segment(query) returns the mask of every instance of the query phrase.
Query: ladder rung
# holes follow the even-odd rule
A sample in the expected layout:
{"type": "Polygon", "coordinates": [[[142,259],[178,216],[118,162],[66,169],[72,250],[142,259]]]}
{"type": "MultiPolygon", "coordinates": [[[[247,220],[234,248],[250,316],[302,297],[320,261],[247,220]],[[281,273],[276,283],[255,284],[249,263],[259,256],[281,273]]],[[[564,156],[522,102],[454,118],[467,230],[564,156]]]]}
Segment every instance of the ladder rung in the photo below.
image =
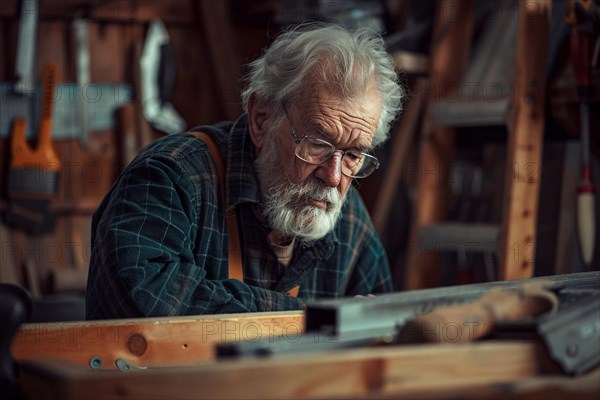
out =
{"type": "Polygon", "coordinates": [[[432,104],[430,114],[431,127],[442,126],[460,127],[481,126],[501,126],[506,125],[510,106],[510,99],[506,98],[502,98],[494,101],[488,101],[482,100],[474,102],[453,102],[445,101],[432,104]]]}
{"type": "Polygon", "coordinates": [[[471,224],[450,222],[427,225],[419,227],[419,242],[418,247],[422,250],[459,251],[482,252],[498,252],[500,229],[500,225],[486,224],[471,224]]]}

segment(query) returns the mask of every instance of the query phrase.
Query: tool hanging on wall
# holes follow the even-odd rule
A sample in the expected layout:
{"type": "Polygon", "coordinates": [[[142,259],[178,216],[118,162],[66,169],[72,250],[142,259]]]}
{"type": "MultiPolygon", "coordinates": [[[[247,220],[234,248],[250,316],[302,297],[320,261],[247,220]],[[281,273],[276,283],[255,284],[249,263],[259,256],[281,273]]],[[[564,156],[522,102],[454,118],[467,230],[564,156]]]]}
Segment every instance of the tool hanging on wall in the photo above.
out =
{"type": "MultiPolygon", "coordinates": [[[[15,65],[15,74],[17,81],[0,84],[0,93],[2,100],[2,105],[0,115],[0,139],[3,132],[7,136],[11,130],[14,117],[22,117],[29,121],[35,121],[38,114],[35,106],[36,96],[35,66],[37,25],[38,21],[38,0],[22,0],[15,65]]],[[[30,139],[33,135],[33,128],[25,134],[30,139]]]]}
{"type": "MultiPolygon", "coordinates": [[[[77,83],[61,83],[56,85],[56,95],[53,112],[53,136],[55,140],[78,139],[83,149],[88,148],[90,133],[114,129],[114,112],[118,107],[131,103],[133,90],[131,84],[121,83],[91,82],[90,75],[89,30],[89,22],[80,16],[71,23],[73,33],[74,57],[73,61],[76,66],[77,83]]],[[[37,0],[26,0],[23,4],[19,33],[15,74],[19,78],[18,82],[0,82],[0,97],[3,101],[0,116],[0,139],[9,138],[14,118],[22,117],[29,121],[37,120],[40,112],[39,107],[41,101],[40,90],[36,91],[34,75],[36,42],[37,0]]],[[[26,138],[31,140],[34,136],[34,124],[29,123],[26,128],[26,138]]]]}
{"type": "Polygon", "coordinates": [[[169,40],[168,34],[164,25],[159,19],[151,23],[148,29],[140,60],[141,76],[141,96],[144,114],[153,127],[169,134],[178,133],[184,131],[186,127],[186,123],[173,107],[172,97],[175,84],[176,72],[173,47],[169,40]]]}
{"type": "Polygon", "coordinates": [[[590,116],[589,111],[591,95],[591,56],[593,36],[593,27],[589,13],[592,4],[591,0],[577,0],[570,1],[565,19],[568,24],[573,25],[570,46],[572,64],[575,76],[580,103],[580,125],[582,148],[582,162],[581,179],[577,189],[578,212],[577,217],[578,234],[581,256],[586,266],[590,265],[594,255],[596,234],[595,223],[595,188],[591,180],[590,161],[590,129],[589,122],[590,116]]]}
{"type": "MultiPolygon", "coordinates": [[[[90,84],[89,93],[93,100],[92,107],[87,108],[88,131],[91,136],[94,132],[110,130],[114,128],[114,111],[121,106],[130,104],[133,96],[133,86],[128,83],[94,83],[90,84]]],[[[57,94],[54,105],[52,127],[54,140],[80,140],[81,145],[85,147],[82,129],[79,122],[80,118],[77,108],[78,99],[81,95],[78,84],[70,82],[62,82],[56,85],[57,94]]],[[[18,117],[23,117],[29,121],[36,120],[35,116],[39,115],[41,97],[38,91],[34,94],[24,96],[13,91],[14,82],[0,82],[0,99],[2,99],[2,109],[0,113],[0,139],[6,139],[10,136],[13,120],[18,117]]],[[[26,137],[30,139],[34,138],[35,131],[29,123],[26,132],[26,137]]]]}
{"type": "Polygon", "coordinates": [[[15,87],[15,92],[23,94],[32,94],[35,90],[35,59],[36,43],[37,27],[39,12],[39,5],[37,0],[23,0],[21,6],[21,15],[20,20],[17,53],[15,68],[18,81],[15,87]]]}
{"type": "Polygon", "coordinates": [[[23,118],[17,118],[14,122],[11,143],[11,156],[8,183],[8,194],[9,200],[6,217],[9,225],[29,233],[47,233],[52,232],[54,228],[55,216],[50,207],[51,202],[57,194],[59,174],[61,169],[61,162],[53,148],[51,136],[52,122],[52,112],[55,95],[57,68],[55,64],[48,64],[43,69],[43,88],[41,116],[39,122],[37,146],[34,150],[28,145],[25,135],[27,121],[23,118]]]}
{"type": "Polygon", "coordinates": [[[78,90],[78,94],[76,104],[77,118],[81,131],[80,142],[83,148],[88,148],[89,142],[88,104],[89,100],[86,93],[90,82],[90,70],[89,37],[89,30],[87,21],[82,18],[76,18],[73,22],[73,26],[76,50],[76,71],[78,90]]]}

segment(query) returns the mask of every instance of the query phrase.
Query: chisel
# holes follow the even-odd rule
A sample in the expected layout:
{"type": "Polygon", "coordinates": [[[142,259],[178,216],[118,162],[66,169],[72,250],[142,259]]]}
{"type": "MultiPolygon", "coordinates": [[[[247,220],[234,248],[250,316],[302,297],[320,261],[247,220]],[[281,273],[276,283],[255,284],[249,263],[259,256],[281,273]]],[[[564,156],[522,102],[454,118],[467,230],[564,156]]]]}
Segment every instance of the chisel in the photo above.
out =
{"type": "Polygon", "coordinates": [[[572,64],[577,85],[577,89],[580,100],[580,130],[582,149],[581,179],[577,189],[577,220],[578,234],[581,256],[585,265],[589,266],[593,259],[595,247],[595,188],[591,181],[590,160],[590,144],[589,107],[591,96],[591,51],[593,28],[588,16],[586,8],[579,2],[575,2],[572,6],[576,9],[571,13],[575,18],[567,19],[573,26],[570,45],[572,64]]]}

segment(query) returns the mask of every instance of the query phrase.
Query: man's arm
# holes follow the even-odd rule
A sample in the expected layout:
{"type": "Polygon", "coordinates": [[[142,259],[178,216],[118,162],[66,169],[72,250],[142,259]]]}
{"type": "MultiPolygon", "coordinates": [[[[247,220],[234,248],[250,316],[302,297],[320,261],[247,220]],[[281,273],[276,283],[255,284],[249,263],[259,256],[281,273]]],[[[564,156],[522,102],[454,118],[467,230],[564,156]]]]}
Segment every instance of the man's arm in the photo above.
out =
{"type": "MultiPolygon", "coordinates": [[[[206,187],[200,190],[192,182],[190,175],[175,158],[161,157],[147,157],[132,164],[119,179],[95,217],[93,246],[88,287],[87,313],[89,319],[175,315],[185,315],[290,310],[303,308],[303,302],[286,294],[247,285],[239,281],[227,278],[226,266],[227,262],[227,236],[222,234],[224,227],[221,214],[214,205],[218,199],[213,188],[206,187]]],[[[205,176],[200,178],[210,182],[208,170],[205,176]]]]}
{"type": "Polygon", "coordinates": [[[393,291],[393,286],[387,257],[383,248],[379,243],[374,243],[361,252],[361,256],[358,261],[348,287],[348,291],[347,295],[359,295],[366,296],[370,294],[378,294],[389,293],[393,291]]]}

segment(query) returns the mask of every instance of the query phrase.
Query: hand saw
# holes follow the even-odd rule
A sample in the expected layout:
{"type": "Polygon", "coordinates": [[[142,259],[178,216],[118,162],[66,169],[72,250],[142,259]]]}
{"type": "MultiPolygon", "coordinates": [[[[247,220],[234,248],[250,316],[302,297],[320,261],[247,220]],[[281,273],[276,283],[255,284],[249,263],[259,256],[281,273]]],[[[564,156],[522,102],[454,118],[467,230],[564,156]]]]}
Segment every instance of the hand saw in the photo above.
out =
{"type": "Polygon", "coordinates": [[[25,138],[26,122],[25,118],[17,118],[14,122],[11,143],[11,157],[8,184],[9,205],[7,215],[7,221],[10,225],[32,233],[41,233],[52,232],[54,225],[54,216],[49,207],[49,203],[56,195],[58,188],[58,178],[61,167],[61,162],[54,150],[51,139],[52,113],[56,83],[56,64],[49,64],[44,67],[43,74],[43,93],[37,145],[34,150],[29,146],[25,138]]]}

